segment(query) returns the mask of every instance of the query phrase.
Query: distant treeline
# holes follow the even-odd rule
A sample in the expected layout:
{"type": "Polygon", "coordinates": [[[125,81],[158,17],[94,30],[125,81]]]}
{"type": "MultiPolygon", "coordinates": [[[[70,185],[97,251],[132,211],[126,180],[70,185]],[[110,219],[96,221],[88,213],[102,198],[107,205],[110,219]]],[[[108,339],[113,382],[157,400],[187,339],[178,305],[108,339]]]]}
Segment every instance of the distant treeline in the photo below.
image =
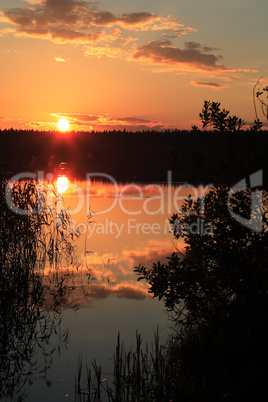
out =
{"type": "Polygon", "coordinates": [[[109,174],[119,181],[165,181],[167,177],[167,171],[172,169],[174,181],[184,181],[195,183],[231,184],[258,170],[267,170],[268,133],[264,131],[253,132],[247,131],[242,131],[234,133],[222,133],[209,131],[196,132],[176,130],[160,132],[152,131],[134,132],[120,131],[98,132],[77,132],[65,133],[42,131],[20,131],[12,130],[0,130],[0,167],[2,175],[11,175],[18,172],[43,170],[54,172],[61,162],[66,162],[70,168],[73,176],[79,178],[85,178],[86,173],[100,172],[109,174]]]}

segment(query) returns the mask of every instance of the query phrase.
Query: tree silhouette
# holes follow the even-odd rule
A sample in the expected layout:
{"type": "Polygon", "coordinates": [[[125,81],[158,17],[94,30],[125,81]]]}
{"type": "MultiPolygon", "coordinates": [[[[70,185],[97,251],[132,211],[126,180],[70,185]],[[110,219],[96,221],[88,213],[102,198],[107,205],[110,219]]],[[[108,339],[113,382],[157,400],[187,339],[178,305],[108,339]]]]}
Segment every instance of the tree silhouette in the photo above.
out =
{"type": "MultiPolygon", "coordinates": [[[[190,197],[186,200],[181,214],[172,215],[171,221],[175,238],[184,240],[186,246],[185,251],[173,253],[165,264],[159,262],[148,268],[140,265],[135,270],[139,276],[138,280],[145,280],[149,285],[149,290],[154,296],[164,300],[165,306],[171,315],[177,334],[167,352],[171,364],[176,364],[178,368],[178,377],[177,394],[187,401],[244,400],[259,400],[266,392],[266,380],[267,370],[263,368],[268,356],[267,340],[268,330],[268,235],[266,215],[260,209],[250,215],[252,192],[248,190],[237,192],[230,200],[230,208],[236,213],[252,220],[252,229],[260,219],[264,219],[262,232],[258,232],[245,227],[231,216],[227,208],[229,188],[221,187],[212,190],[202,199],[195,201],[190,197]],[[210,230],[202,232],[195,230],[198,220],[209,225],[210,230]]],[[[268,195],[263,193],[263,209],[267,211],[268,195]]]]}
{"type": "MultiPolygon", "coordinates": [[[[223,109],[222,111],[220,108],[220,103],[218,102],[204,101],[204,105],[202,110],[199,116],[203,126],[201,127],[204,129],[210,126],[212,126],[214,130],[221,132],[235,132],[240,131],[243,125],[244,125],[244,121],[236,116],[229,116],[230,111],[223,109]]],[[[196,127],[194,125],[192,130],[196,131],[196,127]]]]}
{"type": "Polygon", "coordinates": [[[256,99],[258,100],[263,114],[266,118],[267,121],[268,119],[268,105],[267,101],[268,97],[268,86],[262,86],[262,88],[260,88],[260,82],[263,77],[260,77],[255,85],[253,89],[253,97],[254,107],[256,118],[255,122],[259,122],[259,121],[256,104],[256,99]]]}

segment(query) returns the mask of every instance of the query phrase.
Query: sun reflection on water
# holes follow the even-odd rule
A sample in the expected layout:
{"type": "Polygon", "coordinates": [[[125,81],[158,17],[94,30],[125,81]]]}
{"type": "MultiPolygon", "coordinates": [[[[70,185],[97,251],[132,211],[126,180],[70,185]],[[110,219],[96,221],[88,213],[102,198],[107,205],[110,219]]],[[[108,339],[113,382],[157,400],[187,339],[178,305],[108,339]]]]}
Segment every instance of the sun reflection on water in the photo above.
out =
{"type": "Polygon", "coordinates": [[[69,183],[68,177],[65,175],[59,175],[56,182],[56,186],[59,193],[64,193],[68,189],[69,183]]]}

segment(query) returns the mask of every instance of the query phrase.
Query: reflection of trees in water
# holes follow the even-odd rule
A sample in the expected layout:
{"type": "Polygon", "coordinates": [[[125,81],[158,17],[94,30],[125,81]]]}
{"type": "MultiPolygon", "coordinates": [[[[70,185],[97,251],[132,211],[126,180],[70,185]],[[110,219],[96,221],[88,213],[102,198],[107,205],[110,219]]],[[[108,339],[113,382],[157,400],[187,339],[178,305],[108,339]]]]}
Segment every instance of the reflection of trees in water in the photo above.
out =
{"type": "MultiPolygon", "coordinates": [[[[59,217],[60,221],[53,219],[53,213],[18,215],[7,207],[5,197],[5,191],[6,183],[2,181],[0,185],[0,206],[1,210],[0,225],[0,398],[22,393],[22,388],[27,381],[31,382],[35,377],[44,377],[49,385],[47,378],[47,371],[51,364],[54,353],[60,351],[61,347],[68,345],[68,331],[61,332],[62,306],[72,307],[68,302],[65,280],[54,275],[54,281],[46,280],[39,269],[45,266],[47,257],[51,264],[57,265],[64,256],[68,262],[74,262],[75,251],[72,240],[66,231],[68,216],[64,211],[60,211],[59,217]]],[[[22,184],[18,183],[11,189],[14,205],[32,211],[40,200],[40,193],[38,199],[36,182],[27,181],[22,184]]],[[[41,202],[45,202],[44,198],[41,202]]]]}

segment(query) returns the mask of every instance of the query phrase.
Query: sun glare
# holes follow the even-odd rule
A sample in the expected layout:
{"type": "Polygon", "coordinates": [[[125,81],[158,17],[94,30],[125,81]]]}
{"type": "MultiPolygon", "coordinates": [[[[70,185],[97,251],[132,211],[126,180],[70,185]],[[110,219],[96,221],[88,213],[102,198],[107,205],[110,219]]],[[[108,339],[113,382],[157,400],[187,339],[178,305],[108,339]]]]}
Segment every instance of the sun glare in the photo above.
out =
{"type": "Polygon", "coordinates": [[[58,123],[57,124],[58,129],[61,131],[68,131],[70,127],[68,120],[64,119],[60,119],[58,123]]]}
{"type": "Polygon", "coordinates": [[[59,193],[64,193],[68,188],[69,183],[68,178],[67,176],[58,176],[56,183],[57,191],[58,189],[59,193]]]}

